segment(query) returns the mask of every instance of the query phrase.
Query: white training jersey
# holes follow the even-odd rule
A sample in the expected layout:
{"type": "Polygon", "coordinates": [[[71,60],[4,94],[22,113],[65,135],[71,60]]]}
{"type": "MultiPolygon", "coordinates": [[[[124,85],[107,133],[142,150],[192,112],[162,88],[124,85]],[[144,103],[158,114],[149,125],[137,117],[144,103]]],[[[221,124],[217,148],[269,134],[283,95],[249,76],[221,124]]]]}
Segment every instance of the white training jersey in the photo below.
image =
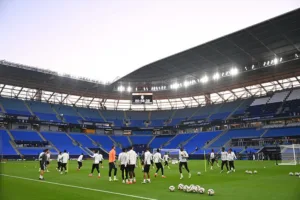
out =
{"type": "Polygon", "coordinates": [[[127,154],[128,154],[128,164],[131,165],[136,165],[137,157],[137,155],[135,151],[133,150],[129,150],[127,154]]]}
{"type": "Polygon", "coordinates": [[[62,162],[62,155],[60,153],[57,158],[57,162],[62,162]]]}
{"type": "Polygon", "coordinates": [[[161,153],[157,152],[153,155],[153,161],[154,163],[158,163],[161,162],[162,158],[161,157],[161,153]]]}
{"type": "Polygon", "coordinates": [[[168,155],[164,155],[163,158],[164,161],[168,161],[169,157],[168,155]]]}
{"type": "Polygon", "coordinates": [[[152,155],[148,150],[146,153],[145,151],[144,158],[144,164],[147,165],[151,165],[151,159],[152,155]]]}
{"type": "Polygon", "coordinates": [[[47,161],[50,161],[50,153],[48,153],[47,156],[47,161]]]}
{"type": "Polygon", "coordinates": [[[181,151],[179,154],[179,161],[182,162],[187,162],[187,158],[189,157],[188,153],[185,151],[181,151]]]}
{"type": "Polygon", "coordinates": [[[78,162],[82,162],[83,160],[83,155],[80,155],[77,160],[78,162]]]}
{"type": "Polygon", "coordinates": [[[232,153],[228,153],[227,157],[228,161],[232,161],[237,158],[236,157],[236,156],[234,152],[230,152],[232,153]]]}
{"type": "Polygon", "coordinates": [[[228,160],[227,155],[228,157],[228,153],[224,151],[225,152],[221,152],[221,160],[223,161],[227,161],[228,160]]]}
{"type": "Polygon", "coordinates": [[[67,153],[63,153],[62,156],[62,163],[67,163],[69,159],[69,154],[67,153]]]}
{"type": "Polygon", "coordinates": [[[211,152],[210,157],[210,159],[215,159],[215,155],[214,152],[211,152]]]}
{"type": "Polygon", "coordinates": [[[121,152],[118,157],[118,161],[119,161],[121,165],[125,165],[126,166],[128,161],[128,157],[127,153],[123,152],[121,152]]]}
{"type": "Polygon", "coordinates": [[[102,159],[103,158],[101,154],[95,153],[94,155],[90,156],[90,157],[94,158],[94,162],[92,163],[96,164],[99,164],[102,159]]]}
{"type": "Polygon", "coordinates": [[[39,155],[39,159],[41,162],[42,159],[43,154],[44,156],[44,152],[41,152],[39,155]]]}

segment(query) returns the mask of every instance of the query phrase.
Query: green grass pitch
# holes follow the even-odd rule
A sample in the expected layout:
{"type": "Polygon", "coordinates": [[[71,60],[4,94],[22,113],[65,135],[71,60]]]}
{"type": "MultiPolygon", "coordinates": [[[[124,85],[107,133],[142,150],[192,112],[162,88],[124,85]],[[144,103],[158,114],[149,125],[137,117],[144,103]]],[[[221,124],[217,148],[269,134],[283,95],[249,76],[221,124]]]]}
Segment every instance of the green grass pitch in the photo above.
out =
{"type": "Polygon", "coordinates": [[[300,200],[300,177],[288,176],[289,172],[300,172],[300,166],[276,166],[273,161],[235,161],[237,172],[229,174],[224,173],[220,174],[220,169],[216,167],[213,171],[208,169],[205,173],[203,161],[190,161],[189,164],[193,177],[189,180],[187,174],[184,170],[184,180],[179,180],[178,165],[171,165],[171,169],[165,169],[166,180],[160,177],[154,178],[154,169],[151,169],[151,176],[152,183],[145,185],[141,184],[142,178],[142,173],[140,168],[136,168],[137,183],[132,185],[121,184],[120,170],[118,170],[118,182],[108,182],[108,164],[104,161],[104,169],[101,169],[101,178],[97,179],[96,172],[93,177],[88,177],[91,167],[92,161],[84,161],[82,171],[76,171],[77,161],[71,161],[69,165],[69,173],[66,175],[60,175],[55,169],[57,162],[53,160],[49,168],[50,172],[45,174],[46,182],[36,181],[39,175],[38,170],[38,162],[24,161],[26,162],[8,162],[1,164],[1,185],[0,199],[7,200],[15,200],[20,199],[24,200],[41,199],[45,200],[56,199],[71,200],[80,199],[91,200],[95,199],[100,200],[117,200],[142,199],[165,200],[181,200],[185,199],[194,200],[198,199],[231,200],[237,199],[248,200],[300,200]],[[211,188],[215,190],[215,196],[208,196],[207,194],[187,193],[177,190],[178,183],[199,185],[207,190],[211,188]],[[259,174],[253,175],[245,174],[245,170],[257,170],[259,174]],[[176,188],[176,192],[169,192],[168,188],[173,184],[176,188]],[[203,174],[197,177],[197,172],[201,172],[203,174]],[[29,179],[21,179],[15,177],[27,178],[29,179]],[[56,183],[61,184],[66,185],[57,185],[56,183]]]}

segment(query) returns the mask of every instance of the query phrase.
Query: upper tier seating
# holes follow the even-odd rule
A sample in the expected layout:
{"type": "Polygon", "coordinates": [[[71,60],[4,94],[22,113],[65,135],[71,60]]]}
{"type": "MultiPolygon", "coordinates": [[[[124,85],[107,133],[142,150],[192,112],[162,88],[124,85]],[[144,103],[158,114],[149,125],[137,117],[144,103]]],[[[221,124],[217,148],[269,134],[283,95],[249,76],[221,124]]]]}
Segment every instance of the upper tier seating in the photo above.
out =
{"type": "Polygon", "coordinates": [[[231,139],[234,138],[243,138],[256,137],[260,137],[265,130],[264,129],[258,130],[251,128],[249,129],[236,129],[228,130],[228,132],[223,135],[219,138],[212,144],[211,143],[211,147],[220,147],[225,146],[223,145],[231,139]]]}
{"type": "Polygon", "coordinates": [[[85,120],[95,122],[104,122],[104,119],[100,116],[99,111],[95,109],[83,108],[78,107],[77,110],[85,119],[85,120]]]}
{"type": "Polygon", "coordinates": [[[69,135],[76,141],[80,143],[83,147],[93,148],[96,147],[93,143],[85,134],[81,133],[70,133],[69,135]]]}
{"type": "Polygon", "coordinates": [[[196,110],[198,108],[183,108],[185,109],[181,109],[175,110],[175,115],[174,113],[173,119],[175,119],[180,118],[184,120],[187,119],[192,116],[192,115],[196,110]]]}
{"type": "Polygon", "coordinates": [[[217,110],[210,116],[210,121],[217,120],[226,120],[229,115],[242,103],[242,100],[237,100],[237,101],[225,103],[220,105],[222,106],[218,107],[217,106],[217,110]]]}
{"type": "Polygon", "coordinates": [[[160,119],[165,120],[170,119],[172,115],[173,111],[171,110],[165,110],[163,111],[151,111],[151,121],[160,119]]]}
{"type": "Polygon", "coordinates": [[[286,101],[299,100],[300,100],[300,89],[296,89],[292,91],[286,100],[286,101]]]}
{"type": "Polygon", "coordinates": [[[83,119],[79,116],[78,115],[76,111],[73,107],[64,105],[53,105],[53,107],[56,111],[57,113],[61,115],[62,114],[65,121],[65,122],[75,124],[79,124],[79,121],[83,119]]]}
{"type": "Polygon", "coordinates": [[[144,120],[130,120],[130,125],[128,126],[133,127],[145,127],[145,125],[144,120]]]}
{"type": "Polygon", "coordinates": [[[42,121],[46,121],[61,122],[61,120],[57,118],[56,114],[53,109],[52,110],[51,104],[46,103],[42,102],[34,101],[28,101],[27,103],[30,108],[35,115],[42,121]]]}
{"type": "Polygon", "coordinates": [[[177,134],[170,142],[170,143],[165,146],[164,147],[164,148],[169,149],[174,149],[176,148],[182,143],[189,139],[189,138],[194,136],[196,134],[190,133],[188,134],[177,134]]]}
{"type": "Polygon", "coordinates": [[[197,134],[194,138],[189,141],[188,142],[184,147],[188,152],[192,152],[197,146],[199,149],[203,147],[206,143],[207,142],[211,140],[221,133],[223,131],[214,131],[212,132],[201,132],[197,134]]]}
{"type": "Polygon", "coordinates": [[[150,143],[150,148],[159,148],[165,143],[170,140],[173,136],[167,135],[166,136],[162,135],[163,136],[156,136],[154,140],[150,143]]]}
{"type": "Polygon", "coordinates": [[[43,140],[38,134],[36,131],[26,130],[12,130],[10,131],[13,136],[15,140],[32,141],[43,141],[43,140]]]}
{"type": "Polygon", "coordinates": [[[126,111],[126,115],[128,119],[133,120],[148,120],[148,118],[149,112],[145,111],[126,111]]]}
{"type": "Polygon", "coordinates": [[[253,101],[253,98],[249,98],[249,99],[242,100],[241,104],[239,106],[236,111],[235,111],[233,115],[244,115],[245,111],[250,105],[253,101]]]}
{"type": "Polygon", "coordinates": [[[266,134],[263,135],[263,137],[276,137],[293,136],[300,136],[300,127],[290,127],[286,128],[279,128],[269,129],[266,134]]]}
{"type": "Polygon", "coordinates": [[[10,143],[11,138],[9,136],[6,130],[0,129],[0,155],[18,155],[10,143]]]}
{"type": "Polygon", "coordinates": [[[0,98],[0,102],[5,110],[7,112],[5,113],[16,115],[23,115],[30,116],[31,114],[26,106],[22,100],[11,98],[12,99],[4,98],[0,98]]]}
{"type": "Polygon", "coordinates": [[[130,136],[130,138],[133,144],[148,144],[151,140],[153,137],[154,136],[144,136],[132,135],[134,136],[130,136]]]}
{"type": "Polygon", "coordinates": [[[41,133],[45,138],[45,139],[49,141],[60,151],[68,150],[66,151],[70,153],[70,155],[79,155],[82,153],[87,154],[81,150],[78,146],[73,145],[73,143],[71,139],[65,134],[67,133],[59,132],[41,132],[41,133]]]}
{"type": "Polygon", "coordinates": [[[123,120],[124,118],[124,113],[123,111],[109,110],[102,110],[99,112],[101,112],[105,119],[110,119],[112,120],[116,119],[123,120]]]}
{"type": "Polygon", "coordinates": [[[268,104],[282,102],[285,100],[290,91],[285,91],[281,92],[278,92],[273,95],[268,102],[268,104]]]}

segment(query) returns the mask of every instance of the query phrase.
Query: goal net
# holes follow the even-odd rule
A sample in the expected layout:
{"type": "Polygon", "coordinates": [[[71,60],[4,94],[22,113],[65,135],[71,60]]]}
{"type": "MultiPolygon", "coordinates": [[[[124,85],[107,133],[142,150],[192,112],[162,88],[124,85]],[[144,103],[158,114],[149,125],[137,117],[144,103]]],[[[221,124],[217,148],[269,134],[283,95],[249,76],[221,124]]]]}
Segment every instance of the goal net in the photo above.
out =
{"type": "MultiPolygon", "coordinates": [[[[172,164],[177,164],[179,159],[179,154],[180,150],[178,149],[160,149],[160,152],[162,156],[162,159],[164,155],[167,154],[169,155],[169,160],[170,160],[172,164]]],[[[153,152],[153,154],[156,153],[156,149],[154,149],[153,152]]]]}
{"type": "Polygon", "coordinates": [[[280,145],[281,163],[278,164],[280,165],[295,165],[300,164],[300,144],[295,144],[291,145],[280,145]]]}

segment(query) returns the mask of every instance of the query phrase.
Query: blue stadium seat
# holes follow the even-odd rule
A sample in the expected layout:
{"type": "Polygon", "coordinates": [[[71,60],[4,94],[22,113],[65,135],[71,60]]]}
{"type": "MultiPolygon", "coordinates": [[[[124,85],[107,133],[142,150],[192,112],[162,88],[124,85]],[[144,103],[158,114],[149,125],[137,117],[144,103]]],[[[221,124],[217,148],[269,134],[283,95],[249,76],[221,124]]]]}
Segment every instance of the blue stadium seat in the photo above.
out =
{"type": "Polygon", "coordinates": [[[144,136],[132,135],[134,136],[130,136],[130,138],[133,144],[148,144],[151,140],[153,137],[154,136],[144,136]]]}
{"type": "Polygon", "coordinates": [[[277,137],[294,136],[300,136],[300,127],[290,127],[286,128],[273,128],[268,130],[266,134],[263,135],[263,137],[277,137]]]}
{"type": "Polygon", "coordinates": [[[85,120],[93,122],[104,122],[104,119],[100,116],[99,111],[95,109],[83,108],[78,107],[77,109],[77,113],[78,111],[85,119],[85,120]]]}
{"type": "Polygon", "coordinates": [[[159,148],[173,137],[174,136],[168,136],[170,135],[165,136],[161,135],[163,136],[156,136],[154,140],[151,142],[150,147],[151,148],[159,148]]]}
{"type": "Polygon", "coordinates": [[[85,134],[81,133],[70,133],[69,135],[76,141],[80,143],[83,147],[94,148],[96,147],[93,143],[85,134]]]}
{"type": "Polygon", "coordinates": [[[16,99],[10,98],[12,99],[4,98],[0,98],[0,102],[5,110],[7,114],[18,115],[32,116],[31,115],[31,114],[26,106],[22,100],[16,99]]]}
{"type": "Polygon", "coordinates": [[[182,143],[189,139],[189,138],[194,136],[196,134],[190,133],[188,134],[177,134],[170,142],[170,143],[165,146],[164,147],[164,148],[169,149],[174,149],[176,148],[182,143]]]}
{"type": "Polygon", "coordinates": [[[49,141],[60,151],[68,150],[66,151],[70,153],[70,155],[79,155],[82,153],[86,154],[86,153],[82,151],[79,147],[74,145],[72,142],[72,140],[65,134],[67,133],[59,132],[41,132],[41,133],[45,138],[45,139],[49,141]]]}
{"type": "Polygon", "coordinates": [[[10,131],[13,136],[15,140],[32,141],[43,141],[43,140],[38,134],[36,131],[24,130],[12,130],[10,131]]]}
{"type": "Polygon", "coordinates": [[[206,143],[207,142],[211,140],[220,134],[223,131],[214,131],[212,132],[201,132],[197,134],[194,138],[187,143],[184,147],[188,152],[190,152],[194,151],[197,146],[200,150],[206,143]]]}
{"type": "MultiPolygon", "coordinates": [[[[109,152],[114,144],[114,143],[108,136],[104,135],[90,135],[91,138],[96,142],[100,144],[102,148],[108,152],[109,152]]],[[[121,152],[120,148],[116,147],[116,151],[117,153],[121,152]]]]}
{"type": "Polygon", "coordinates": [[[126,148],[131,146],[131,145],[127,137],[128,136],[118,136],[114,135],[110,137],[117,143],[122,145],[122,147],[126,148]]]}
{"type": "Polygon", "coordinates": [[[6,130],[0,129],[0,146],[1,146],[0,150],[0,154],[9,156],[12,155],[18,155],[16,151],[14,149],[10,143],[11,138],[9,136],[6,130]]]}

